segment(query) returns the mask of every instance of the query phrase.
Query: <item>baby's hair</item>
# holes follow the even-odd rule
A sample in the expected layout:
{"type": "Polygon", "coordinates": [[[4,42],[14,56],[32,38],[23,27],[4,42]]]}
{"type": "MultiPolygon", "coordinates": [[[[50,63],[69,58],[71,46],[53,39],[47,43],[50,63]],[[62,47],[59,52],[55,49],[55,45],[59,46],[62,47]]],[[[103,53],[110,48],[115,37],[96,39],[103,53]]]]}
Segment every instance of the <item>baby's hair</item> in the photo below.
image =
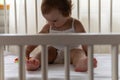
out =
{"type": "Polygon", "coordinates": [[[43,0],[41,6],[41,8],[42,14],[46,14],[51,13],[49,12],[55,9],[59,10],[63,16],[67,17],[71,15],[71,11],[72,7],[71,0],[43,0]]]}

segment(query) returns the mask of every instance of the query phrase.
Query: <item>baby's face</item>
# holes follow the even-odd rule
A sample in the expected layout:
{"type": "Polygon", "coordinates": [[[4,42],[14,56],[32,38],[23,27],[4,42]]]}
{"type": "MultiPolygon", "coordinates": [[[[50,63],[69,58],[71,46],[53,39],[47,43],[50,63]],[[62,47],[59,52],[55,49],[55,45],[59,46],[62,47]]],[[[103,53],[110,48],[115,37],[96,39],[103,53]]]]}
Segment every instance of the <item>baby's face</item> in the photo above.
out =
{"type": "Polygon", "coordinates": [[[50,23],[50,26],[55,27],[60,27],[65,24],[66,20],[67,22],[68,17],[64,17],[58,10],[52,10],[49,14],[45,14],[43,15],[44,17],[48,22],[49,25],[50,23]]]}

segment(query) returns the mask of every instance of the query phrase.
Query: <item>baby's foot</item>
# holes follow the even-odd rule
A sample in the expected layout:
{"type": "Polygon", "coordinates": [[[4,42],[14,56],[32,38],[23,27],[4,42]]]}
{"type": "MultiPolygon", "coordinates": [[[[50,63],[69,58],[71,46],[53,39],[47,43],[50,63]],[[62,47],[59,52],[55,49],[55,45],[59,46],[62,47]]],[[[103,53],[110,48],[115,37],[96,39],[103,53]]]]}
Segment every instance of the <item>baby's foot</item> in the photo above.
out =
{"type": "MultiPolygon", "coordinates": [[[[86,72],[88,69],[88,58],[86,57],[87,58],[83,58],[78,61],[76,66],[75,67],[75,71],[78,72],[86,72]]],[[[93,60],[93,67],[96,68],[97,66],[97,61],[95,57],[93,60]]]]}
{"type": "Polygon", "coordinates": [[[33,71],[37,70],[40,66],[40,61],[38,59],[34,58],[30,58],[29,60],[26,60],[26,66],[28,71],[33,71]]]}

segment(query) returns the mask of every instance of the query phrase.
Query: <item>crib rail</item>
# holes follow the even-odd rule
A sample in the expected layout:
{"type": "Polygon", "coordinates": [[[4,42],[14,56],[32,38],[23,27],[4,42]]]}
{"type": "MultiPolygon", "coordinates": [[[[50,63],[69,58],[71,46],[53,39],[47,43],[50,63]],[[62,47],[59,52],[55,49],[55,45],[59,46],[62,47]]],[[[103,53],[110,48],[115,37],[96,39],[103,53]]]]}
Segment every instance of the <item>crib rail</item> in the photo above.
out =
{"type": "MultiPolygon", "coordinates": [[[[65,51],[66,52],[65,63],[65,80],[70,80],[69,63],[69,56],[67,57],[69,50],[69,48],[67,47],[80,44],[87,44],[88,46],[88,74],[89,72],[88,77],[89,75],[88,79],[90,80],[94,80],[94,77],[93,72],[94,72],[93,68],[93,64],[92,60],[94,51],[93,52],[94,47],[93,46],[97,44],[107,44],[111,45],[111,50],[113,62],[111,63],[113,64],[112,69],[112,80],[118,80],[118,46],[120,43],[120,34],[91,34],[85,33],[79,34],[81,33],[76,34],[74,33],[68,34],[70,33],[66,34],[62,33],[64,34],[48,34],[30,35],[25,35],[3,34],[0,35],[0,45],[18,45],[20,48],[20,53],[24,53],[24,48],[23,50],[24,45],[42,45],[43,50],[42,53],[47,53],[46,48],[47,45],[62,45],[66,46],[65,51]]],[[[26,80],[25,75],[25,61],[23,57],[25,57],[25,55],[23,54],[19,54],[20,61],[19,64],[19,80],[26,80]]],[[[43,79],[41,80],[48,80],[47,71],[47,54],[42,54],[42,65],[43,79]]],[[[3,63],[1,63],[0,66],[0,80],[4,80],[4,72],[3,74],[4,67],[3,63]]],[[[4,62],[3,61],[3,54],[0,54],[0,62],[4,62]]]]}
{"type": "Polygon", "coordinates": [[[13,34],[0,34],[0,44],[3,45],[25,45],[27,44],[32,45],[32,44],[36,45],[40,44],[44,45],[48,44],[57,45],[55,44],[60,45],[71,45],[86,44],[92,45],[97,44],[119,44],[120,42],[120,34],[114,33],[110,34],[109,33],[107,34],[106,34],[102,33],[104,34],[94,33],[96,34],[92,33],[76,33],[78,34],[74,33],[62,33],[58,34],[60,33],[56,34],[57,33],[53,34],[55,33],[51,34],[53,33],[49,34],[45,34],[31,35],[23,35],[19,34],[21,35],[17,34],[19,35],[13,34]]]}

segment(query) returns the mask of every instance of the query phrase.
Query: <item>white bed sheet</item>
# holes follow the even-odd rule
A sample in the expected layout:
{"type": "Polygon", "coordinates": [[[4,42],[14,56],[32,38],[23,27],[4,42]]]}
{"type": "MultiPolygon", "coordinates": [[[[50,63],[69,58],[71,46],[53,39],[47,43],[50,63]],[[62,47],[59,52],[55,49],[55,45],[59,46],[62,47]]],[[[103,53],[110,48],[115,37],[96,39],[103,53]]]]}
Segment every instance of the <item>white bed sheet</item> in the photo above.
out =
{"type": "MultiPolygon", "coordinates": [[[[95,54],[96,59],[97,57],[98,63],[98,67],[94,69],[94,79],[97,80],[111,80],[111,56],[108,54],[95,54]]],[[[4,57],[5,61],[5,80],[18,80],[18,63],[14,63],[14,59],[17,57],[13,55],[8,55],[4,57]]],[[[48,76],[49,80],[64,80],[64,65],[62,64],[51,64],[53,65],[49,65],[48,70],[48,76]]],[[[88,73],[86,72],[75,72],[72,66],[70,66],[70,70],[71,80],[89,80],[88,77],[88,73]]],[[[27,80],[42,80],[40,79],[41,77],[41,71],[39,70],[37,71],[26,71],[26,74],[27,80]]],[[[120,74],[120,69],[119,72],[120,74]]]]}

